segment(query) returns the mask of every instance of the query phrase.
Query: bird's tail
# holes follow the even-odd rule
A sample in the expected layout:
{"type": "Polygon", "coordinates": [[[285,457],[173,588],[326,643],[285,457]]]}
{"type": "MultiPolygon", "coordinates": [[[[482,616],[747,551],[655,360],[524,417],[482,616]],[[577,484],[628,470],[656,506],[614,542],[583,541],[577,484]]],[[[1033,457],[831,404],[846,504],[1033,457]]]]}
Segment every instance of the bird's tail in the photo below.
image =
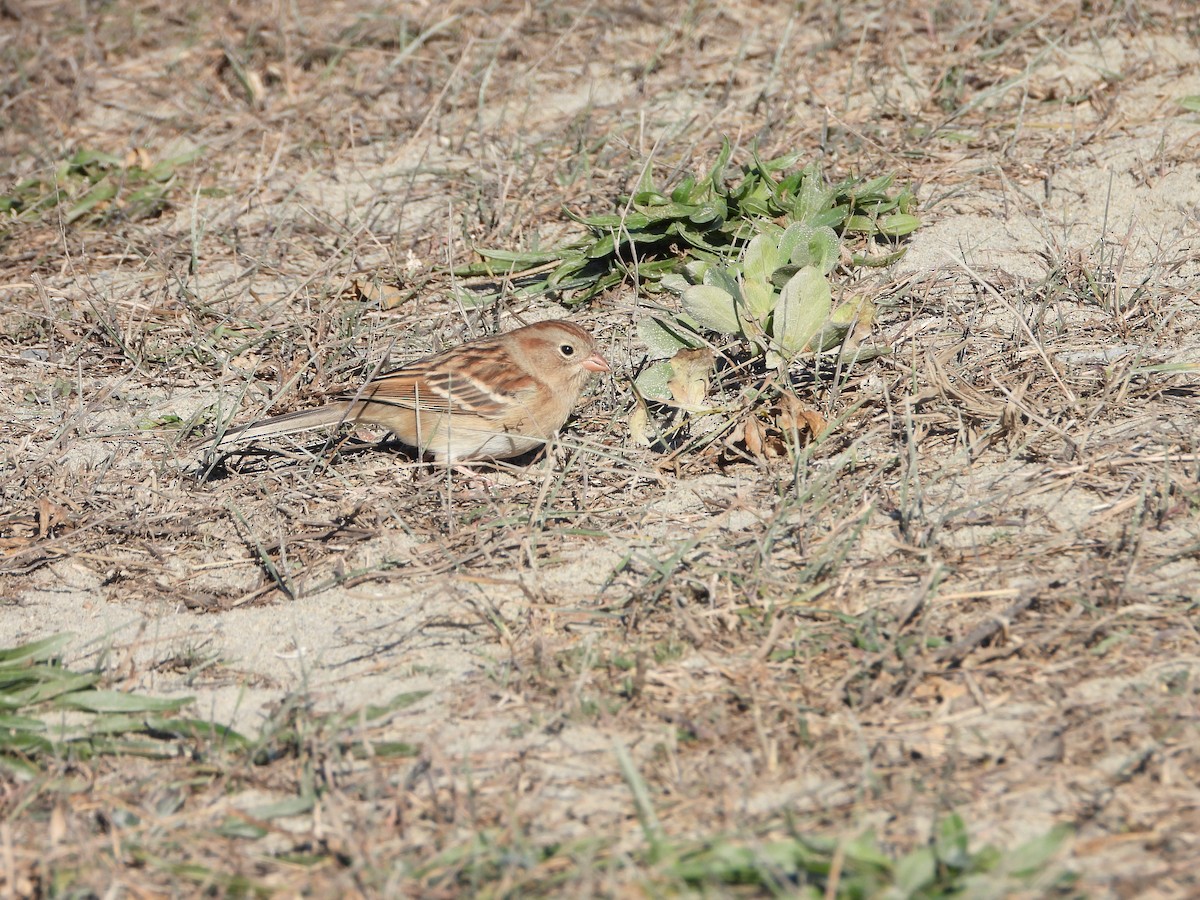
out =
{"type": "Polygon", "coordinates": [[[311,409],[288,413],[252,422],[244,426],[231,429],[224,434],[217,445],[218,448],[232,443],[252,440],[264,437],[287,435],[303,431],[355,421],[357,412],[351,404],[343,403],[334,403],[311,409]]]}

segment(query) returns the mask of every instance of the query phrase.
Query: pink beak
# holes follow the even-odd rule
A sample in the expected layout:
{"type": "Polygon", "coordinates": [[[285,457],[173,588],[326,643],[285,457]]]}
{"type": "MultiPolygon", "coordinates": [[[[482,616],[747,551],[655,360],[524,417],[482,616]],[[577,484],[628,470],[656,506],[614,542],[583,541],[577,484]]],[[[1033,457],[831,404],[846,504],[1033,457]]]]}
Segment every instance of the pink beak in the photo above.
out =
{"type": "Polygon", "coordinates": [[[607,361],[597,352],[595,352],[580,364],[584,369],[593,372],[610,372],[611,368],[607,361]]]}

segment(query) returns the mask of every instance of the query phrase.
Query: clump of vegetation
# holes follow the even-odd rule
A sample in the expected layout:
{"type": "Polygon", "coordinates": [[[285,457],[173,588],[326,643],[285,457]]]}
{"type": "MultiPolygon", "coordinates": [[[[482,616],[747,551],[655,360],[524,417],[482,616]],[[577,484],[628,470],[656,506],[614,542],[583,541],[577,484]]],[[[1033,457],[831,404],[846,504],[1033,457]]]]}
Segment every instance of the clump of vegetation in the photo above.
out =
{"type": "Polygon", "coordinates": [[[176,738],[183,734],[212,733],[213,726],[205,722],[175,717],[175,713],[192,703],[192,698],[157,698],[100,688],[101,672],[71,672],[62,665],[60,654],[73,635],[59,634],[52,637],[0,651],[0,770],[29,776],[37,771],[41,758],[66,755],[85,758],[104,753],[159,757],[177,755],[176,738]]]}
{"type": "Polygon", "coordinates": [[[62,214],[62,220],[66,225],[81,221],[91,224],[106,224],[119,218],[133,220],[151,217],[158,214],[165,208],[179,168],[192,162],[204,151],[202,147],[154,162],[144,150],[133,151],[125,158],[97,150],[81,150],[60,164],[50,176],[26,178],[0,194],[0,236],[12,223],[34,221],[48,211],[62,205],[69,204],[62,214]]]}
{"type": "Polygon", "coordinates": [[[740,258],[726,263],[694,262],[685,266],[683,274],[665,276],[663,286],[682,297],[682,314],[644,318],[639,324],[639,335],[653,353],[664,358],[685,347],[698,347],[706,343],[705,333],[744,339],[751,354],[764,357],[768,369],[784,366],[802,352],[825,351],[841,344],[856,323],[869,323],[874,307],[863,297],[833,305],[832,287],[827,277],[839,260],[839,238],[827,226],[813,227],[795,222],[785,229],[764,222],[763,231],[752,239],[740,258]]]}
{"type": "MultiPolygon", "coordinates": [[[[755,151],[734,184],[726,181],[733,148],[726,139],[715,163],[706,176],[686,176],[669,194],[655,186],[647,168],[632,196],[621,199],[618,212],[585,217],[566,212],[588,231],[581,239],[546,251],[516,252],[479,248],[483,261],[454,271],[459,277],[484,276],[511,279],[519,293],[531,295],[552,291],[562,292],[569,303],[583,303],[631,276],[650,293],[660,290],[665,275],[682,274],[689,262],[723,263],[738,257],[744,247],[770,223],[799,224],[820,231],[820,242],[846,234],[892,242],[919,227],[919,221],[911,212],[915,197],[906,189],[890,196],[891,175],[869,181],[850,179],[827,186],[817,163],[789,173],[799,160],[797,152],[763,161],[755,151]]],[[[892,251],[876,259],[861,253],[850,260],[855,265],[886,264],[899,256],[892,251]]]]}
{"type": "MultiPolygon", "coordinates": [[[[661,275],[656,287],[680,298],[638,321],[638,334],[647,348],[647,363],[636,379],[640,402],[631,419],[632,437],[647,444],[668,444],[702,417],[705,444],[725,435],[757,457],[782,454],[785,444],[821,434],[828,426],[823,416],[793,395],[787,371],[801,354],[816,354],[848,346],[868,333],[876,310],[870,298],[858,294],[835,303],[834,276],[860,266],[888,265],[905,252],[898,241],[921,224],[912,211],[915,200],[909,188],[892,194],[893,176],[829,185],[816,165],[782,175],[790,156],[764,162],[756,158],[736,192],[747,212],[723,254],[695,251],[676,271],[661,275]],[[741,371],[761,383],[724,408],[706,400],[718,359],[713,350],[731,359],[745,359],[750,365],[741,371]],[[671,410],[669,423],[653,415],[651,405],[665,405],[671,410]],[[753,190],[741,198],[746,182],[753,182],[753,190]],[[867,252],[882,243],[884,253],[867,252]]],[[[881,351],[855,348],[854,360],[868,359],[881,351]]]]}
{"type": "MultiPolygon", "coordinates": [[[[105,688],[103,671],[71,671],[63,665],[61,654],[74,635],[63,633],[10,648],[0,648],[0,771],[31,778],[50,761],[61,758],[84,759],[105,755],[174,759],[206,746],[212,752],[223,749],[258,766],[300,751],[305,734],[328,733],[339,752],[360,757],[367,752],[360,733],[364,723],[386,721],[389,715],[422,700],[429,691],[406,692],[351,713],[318,714],[307,709],[305,697],[291,697],[266,724],[255,741],[223,725],[179,714],[195,703],[192,697],[160,698],[105,688]]],[[[369,751],[376,757],[412,755],[416,750],[411,744],[374,738],[369,751]]]]}
{"type": "Polygon", "coordinates": [[[706,847],[680,853],[662,868],[694,888],[721,885],[752,885],[782,893],[799,890],[799,896],[934,898],[962,896],[999,897],[1023,890],[1067,890],[1075,879],[1074,874],[1054,861],[1073,832],[1069,826],[1058,826],[1011,849],[1002,850],[989,845],[971,852],[967,827],[960,816],[952,813],[937,823],[929,843],[897,858],[884,852],[872,832],[840,843],[825,839],[800,836],[755,846],[734,842],[713,841],[706,847]],[[834,858],[840,862],[840,872],[832,876],[834,858]]]}

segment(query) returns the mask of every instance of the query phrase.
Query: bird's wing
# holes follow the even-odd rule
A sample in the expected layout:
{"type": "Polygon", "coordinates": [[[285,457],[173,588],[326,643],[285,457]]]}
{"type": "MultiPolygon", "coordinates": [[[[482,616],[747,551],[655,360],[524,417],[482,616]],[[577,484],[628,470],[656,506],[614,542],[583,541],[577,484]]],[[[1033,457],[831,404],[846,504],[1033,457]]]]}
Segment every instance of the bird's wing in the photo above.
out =
{"type": "MultiPolygon", "coordinates": [[[[471,415],[486,419],[499,419],[510,413],[514,402],[519,403],[538,388],[536,381],[514,364],[511,358],[492,342],[481,342],[477,345],[456,348],[382,374],[365,387],[357,396],[358,400],[432,412],[471,415]]],[[[347,394],[344,399],[355,399],[357,395],[347,394]]]]}

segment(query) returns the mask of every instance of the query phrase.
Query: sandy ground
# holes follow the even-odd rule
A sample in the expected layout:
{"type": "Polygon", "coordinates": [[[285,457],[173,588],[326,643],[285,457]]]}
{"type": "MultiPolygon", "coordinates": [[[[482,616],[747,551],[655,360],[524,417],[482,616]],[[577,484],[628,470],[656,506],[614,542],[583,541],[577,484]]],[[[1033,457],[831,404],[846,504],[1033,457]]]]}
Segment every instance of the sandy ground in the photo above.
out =
{"type": "MultiPolygon", "coordinates": [[[[800,470],[698,460],[668,469],[625,434],[629,378],[641,360],[633,328],[645,304],[629,285],[589,309],[554,308],[596,331],[618,372],[590,392],[555,458],[479,486],[408,464],[388,448],[250,461],[205,484],[192,478],[196,456],[145,420],[218,408],[228,418],[303,406],[366,360],[420,353],[494,323],[469,315],[445,285],[396,311],[366,311],[345,301],[354,277],[422,271],[462,252],[475,207],[502,210],[510,230],[479,242],[551,242],[571,224],[530,219],[536,203],[602,207],[610,182],[626,188],[655,141],[666,158],[712,158],[714,135],[766,127],[749,97],[761,88],[773,113],[823,108],[852,135],[883,108],[897,127],[936,122],[936,57],[891,78],[878,59],[847,89],[848,50],[838,50],[790,96],[768,74],[779,23],[761,9],[751,14],[722,106],[720,51],[666,52],[668,73],[630,78],[619,48],[685,40],[658,19],[625,24],[585,62],[556,49],[594,35],[586,16],[561,32],[543,22],[544,63],[530,47],[496,63],[508,89],[476,109],[469,90],[405,113],[404,138],[304,144],[300,73],[266,73],[260,125],[174,126],[195,95],[153,91],[135,110],[120,98],[144,66],[194,71],[197,49],[157,47],[96,67],[87,105],[67,128],[80,144],[131,127],[145,143],[218,146],[207,182],[155,223],[163,248],[71,236],[56,263],[3,278],[0,402],[10,425],[0,445],[7,555],[0,559],[0,633],[6,646],[69,630],[68,666],[107,666],[124,688],[195,697],[199,716],[255,734],[290,695],[323,710],[352,710],[415,690],[429,694],[392,720],[394,735],[422,747],[424,764],[451,781],[469,764],[489,798],[528,778],[520,815],[540,809],[564,841],[597,829],[639,839],[612,747],[631,745],[677,834],[705,831],[674,805],[697,787],[718,828],[790,814],[841,827],[873,825],[902,845],[925,833],[947,804],[962,810],[978,837],[1004,846],[1068,820],[1079,834],[1071,852],[1099,896],[1157,877],[1162,897],[1188,890],[1181,859],[1196,851],[1194,708],[1197,674],[1196,368],[1200,363],[1200,122],[1175,102],[1200,92],[1200,53],[1193,36],[1144,28],[1043,46],[975,88],[960,110],[962,139],[947,138],[910,167],[889,151],[875,159],[919,182],[924,224],[898,266],[865,280],[881,302],[873,343],[893,348],[893,362],[861,373],[846,398],[866,404],[800,470]],[[644,688],[663,708],[578,714],[598,691],[587,666],[640,645],[671,645],[644,688]],[[618,122],[627,163],[557,190],[542,162],[618,122]],[[206,329],[244,324],[272,342],[235,355],[206,329]],[[1005,638],[948,657],[935,654],[998,620],[1005,638]],[[905,634],[928,649],[913,670],[888,655],[905,634]],[[785,628],[745,631],[766,609],[798,611],[785,628]],[[848,616],[880,641],[873,649],[833,629],[848,616]],[[785,721],[787,706],[807,708],[807,745],[785,721]],[[887,801],[864,799],[861,768],[874,769],[887,801]],[[844,561],[811,583],[813,561],[837,550],[844,561]],[[533,686],[547,659],[560,659],[552,691],[533,686]],[[190,335],[215,349],[171,355],[190,335]],[[728,700],[731,692],[756,713],[750,725],[728,700]],[[1150,758],[1150,788],[1129,767],[1150,758]],[[272,560],[288,590],[278,590],[262,559],[272,560]],[[188,272],[187,247],[200,247],[201,266],[188,272]],[[772,653],[795,648],[785,673],[772,653]],[[37,534],[39,501],[53,524],[37,534]],[[681,722],[700,738],[680,745],[681,722]]],[[[366,84],[353,113],[327,128],[375,130],[393,105],[456,83],[435,37],[412,82],[366,84]]],[[[514,8],[496,21],[519,31],[531,22],[514,8]]],[[[843,147],[835,162],[861,171],[868,164],[843,147]]],[[[873,146],[905,147],[881,125],[873,146]]]]}

